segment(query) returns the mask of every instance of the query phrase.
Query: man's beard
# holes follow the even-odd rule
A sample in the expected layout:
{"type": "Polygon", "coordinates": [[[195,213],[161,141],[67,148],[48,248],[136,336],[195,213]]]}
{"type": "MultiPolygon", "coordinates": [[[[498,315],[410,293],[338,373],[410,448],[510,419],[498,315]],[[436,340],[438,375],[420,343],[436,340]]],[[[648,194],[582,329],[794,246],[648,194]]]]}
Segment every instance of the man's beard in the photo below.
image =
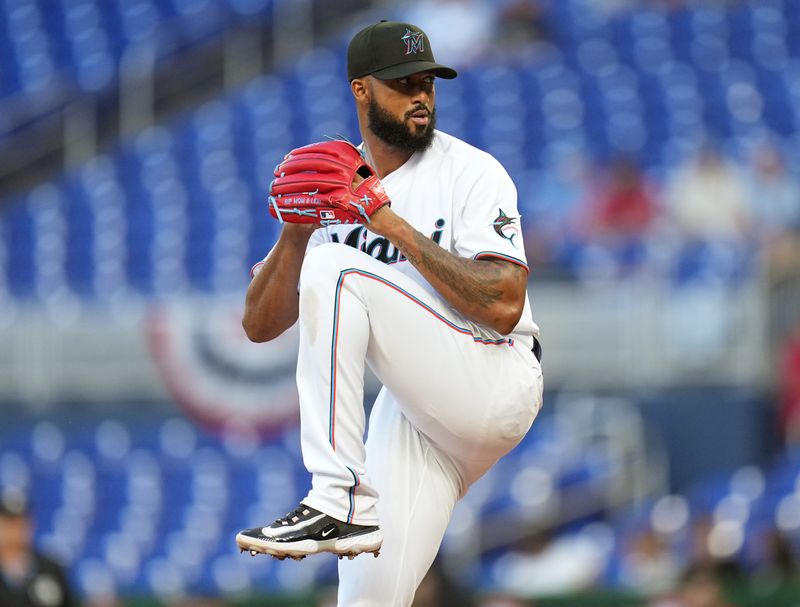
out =
{"type": "Polygon", "coordinates": [[[402,121],[398,120],[371,98],[368,110],[368,127],[378,138],[391,147],[410,153],[426,150],[431,145],[434,135],[436,112],[434,107],[429,115],[429,123],[423,127],[414,124],[410,127],[406,125],[406,120],[415,112],[421,109],[426,109],[421,106],[417,106],[406,113],[402,121]]]}

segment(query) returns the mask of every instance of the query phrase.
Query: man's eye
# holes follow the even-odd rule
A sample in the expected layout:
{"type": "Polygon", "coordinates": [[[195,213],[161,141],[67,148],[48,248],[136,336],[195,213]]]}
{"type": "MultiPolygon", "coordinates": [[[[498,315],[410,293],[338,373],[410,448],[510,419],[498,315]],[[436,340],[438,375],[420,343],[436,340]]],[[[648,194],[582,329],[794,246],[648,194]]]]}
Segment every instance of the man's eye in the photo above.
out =
{"type": "Polygon", "coordinates": [[[399,80],[398,78],[398,83],[404,85],[408,83],[408,79],[406,78],[400,78],[399,80]]]}

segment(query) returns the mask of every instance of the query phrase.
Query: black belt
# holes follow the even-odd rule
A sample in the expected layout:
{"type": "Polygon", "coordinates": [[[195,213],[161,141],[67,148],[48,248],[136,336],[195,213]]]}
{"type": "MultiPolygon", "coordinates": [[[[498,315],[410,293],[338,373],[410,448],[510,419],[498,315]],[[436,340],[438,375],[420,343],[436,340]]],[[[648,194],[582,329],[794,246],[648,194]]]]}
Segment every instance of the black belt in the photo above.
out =
{"type": "Polygon", "coordinates": [[[542,350],[541,345],[537,338],[534,335],[534,339],[532,351],[536,357],[537,361],[541,363],[542,357],[542,350]]]}

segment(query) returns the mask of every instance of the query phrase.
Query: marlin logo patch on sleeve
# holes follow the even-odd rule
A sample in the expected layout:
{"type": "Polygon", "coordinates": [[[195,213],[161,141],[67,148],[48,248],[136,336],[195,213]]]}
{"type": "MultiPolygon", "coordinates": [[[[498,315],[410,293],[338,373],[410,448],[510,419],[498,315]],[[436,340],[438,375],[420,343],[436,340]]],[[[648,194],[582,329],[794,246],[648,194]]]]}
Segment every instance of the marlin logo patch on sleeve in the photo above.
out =
{"type": "Polygon", "coordinates": [[[401,39],[405,42],[406,48],[405,55],[414,54],[424,52],[424,40],[422,32],[417,32],[407,28],[401,39]]]}
{"type": "Polygon", "coordinates": [[[515,247],[514,237],[518,235],[519,231],[516,225],[517,218],[507,216],[502,209],[499,209],[499,214],[492,224],[495,232],[502,238],[508,240],[515,247]]]}

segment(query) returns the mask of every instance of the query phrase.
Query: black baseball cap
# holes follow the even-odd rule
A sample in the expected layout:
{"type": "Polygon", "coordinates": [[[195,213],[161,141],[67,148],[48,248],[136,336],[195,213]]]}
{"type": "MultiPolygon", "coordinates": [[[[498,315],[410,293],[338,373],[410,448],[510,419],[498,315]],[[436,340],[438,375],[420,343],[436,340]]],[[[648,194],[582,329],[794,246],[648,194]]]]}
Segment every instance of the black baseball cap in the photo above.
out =
{"type": "Polygon", "coordinates": [[[348,81],[368,75],[381,79],[401,78],[424,71],[433,71],[438,78],[451,79],[457,77],[457,72],[453,69],[435,62],[427,35],[419,27],[406,23],[382,20],[359,31],[352,39],[348,47],[348,81]]]}

